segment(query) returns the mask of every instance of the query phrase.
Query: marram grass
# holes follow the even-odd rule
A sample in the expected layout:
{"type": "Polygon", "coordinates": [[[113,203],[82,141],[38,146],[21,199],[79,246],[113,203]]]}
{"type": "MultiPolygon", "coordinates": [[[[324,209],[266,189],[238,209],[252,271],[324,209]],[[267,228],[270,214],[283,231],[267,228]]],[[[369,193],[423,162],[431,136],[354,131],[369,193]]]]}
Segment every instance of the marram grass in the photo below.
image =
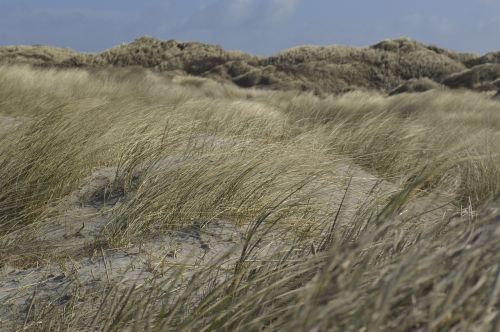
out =
{"type": "Polygon", "coordinates": [[[33,292],[20,319],[4,327],[29,330],[180,331],[369,331],[382,330],[479,331],[498,330],[500,319],[500,239],[498,196],[500,189],[500,104],[476,93],[435,91],[390,97],[360,92],[322,98],[307,94],[242,90],[203,79],[162,77],[142,70],[106,69],[89,72],[80,70],[36,70],[25,67],[1,67],[0,72],[0,117],[16,120],[18,124],[0,137],[0,265],[5,270],[15,263],[18,269],[72,263],[73,268],[63,268],[74,280],[65,301],[33,292]],[[203,228],[222,220],[245,230],[240,246],[226,248],[227,254],[196,267],[186,280],[184,274],[193,263],[188,261],[159,274],[165,257],[151,265],[152,277],[127,284],[108,279],[102,288],[90,288],[75,272],[88,254],[92,261],[98,253],[106,263],[105,249],[134,248],[162,233],[203,228]],[[106,221],[99,234],[77,252],[57,248],[57,244],[39,240],[39,234],[58,211],[59,203],[80,188],[85,179],[104,170],[113,175],[102,191],[81,199],[81,205],[105,203],[102,212],[106,221]],[[366,199],[348,212],[350,201],[363,189],[370,193],[382,190],[377,199],[366,199]],[[456,213],[431,214],[430,210],[445,211],[420,203],[425,198],[451,206],[456,213]],[[358,188],[358,180],[371,174],[374,179],[367,188],[358,188]],[[404,218],[409,205],[419,210],[414,217],[404,218]],[[273,249],[262,255],[261,246],[267,243],[273,249]]]}

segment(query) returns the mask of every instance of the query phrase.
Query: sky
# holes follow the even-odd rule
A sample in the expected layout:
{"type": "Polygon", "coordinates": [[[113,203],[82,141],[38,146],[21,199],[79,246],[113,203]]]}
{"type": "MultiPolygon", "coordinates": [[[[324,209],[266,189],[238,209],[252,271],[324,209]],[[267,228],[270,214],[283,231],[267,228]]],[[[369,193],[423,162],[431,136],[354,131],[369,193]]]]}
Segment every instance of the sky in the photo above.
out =
{"type": "Polygon", "coordinates": [[[129,42],[141,36],[146,35],[166,40],[173,39],[214,43],[231,50],[240,50],[261,55],[268,55],[293,46],[308,44],[322,45],[339,44],[358,46],[370,45],[384,39],[405,36],[426,43],[436,45],[458,51],[481,53],[500,50],[500,0],[173,0],[0,0],[0,45],[21,45],[44,44],[92,52],[101,51],[121,43],[129,42]]]}

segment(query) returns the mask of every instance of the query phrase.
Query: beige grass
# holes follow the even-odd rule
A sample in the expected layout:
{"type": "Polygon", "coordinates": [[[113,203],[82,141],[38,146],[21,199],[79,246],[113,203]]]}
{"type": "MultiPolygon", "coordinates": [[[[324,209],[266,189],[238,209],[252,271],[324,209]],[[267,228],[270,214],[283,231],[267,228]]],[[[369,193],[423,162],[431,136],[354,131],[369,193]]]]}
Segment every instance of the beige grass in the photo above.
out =
{"type": "Polygon", "coordinates": [[[123,44],[95,54],[74,52],[69,50],[39,46],[8,47],[0,48],[0,63],[13,64],[26,63],[41,66],[100,68],[112,66],[116,68],[135,66],[149,69],[171,75],[186,74],[212,78],[222,82],[231,83],[244,87],[255,87],[278,90],[312,91],[317,94],[342,93],[359,89],[389,92],[407,80],[428,78],[438,83],[443,82],[451,88],[464,87],[475,89],[491,89],[491,81],[498,78],[498,70],[492,70],[496,61],[495,52],[481,57],[477,55],[454,52],[430,45],[426,45],[407,38],[385,40],[372,46],[360,48],[336,45],[320,47],[314,46],[302,46],[283,51],[268,57],[259,57],[237,51],[226,51],[219,46],[194,42],[164,41],[149,37],[141,37],[127,44],[123,44]]]}
{"type": "Polygon", "coordinates": [[[60,201],[79,188],[83,180],[99,169],[115,169],[116,176],[96,199],[103,201],[118,198],[99,237],[87,245],[94,248],[123,248],[138,245],[150,237],[172,230],[199,227],[221,219],[248,229],[238,260],[222,273],[220,260],[197,270],[189,283],[178,283],[179,278],[155,279],[128,287],[110,283],[96,297],[82,286],[73,287],[70,299],[61,304],[56,297],[38,302],[36,292],[28,303],[23,320],[13,324],[33,330],[65,330],[88,329],[92,325],[99,330],[295,330],[469,330],[474,326],[481,330],[498,328],[499,301],[498,260],[499,246],[498,210],[493,204],[500,191],[500,104],[477,93],[436,91],[412,95],[385,96],[361,92],[321,98],[308,94],[243,90],[202,79],[186,77],[168,78],[139,69],[71,70],[36,70],[25,67],[0,67],[0,114],[24,121],[0,139],[0,265],[7,269],[12,255],[19,255],[19,247],[34,251],[39,259],[25,263],[31,267],[81,259],[85,252],[51,255],[51,246],[36,247],[38,233],[53,216],[60,201]],[[344,165],[358,165],[401,191],[382,194],[380,200],[360,206],[349,220],[340,212],[351,187],[351,179],[339,170],[344,165]],[[438,202],[452,202],[459,213],[420,219],[430,206],[419,203],[422,196],[438,202]],[[266,242],[272,230],[278,230],[276,249],[268,257],[253,256],[259,242],[266,242]],[[405,219],[404,208],[412,204],[420,210],[418,215],[405,219]],[[330,186],[341,188],[346,194],[323,196],[330,186]],[[326,225],[328,231],[319,231],[319,225],[326,225]]]}

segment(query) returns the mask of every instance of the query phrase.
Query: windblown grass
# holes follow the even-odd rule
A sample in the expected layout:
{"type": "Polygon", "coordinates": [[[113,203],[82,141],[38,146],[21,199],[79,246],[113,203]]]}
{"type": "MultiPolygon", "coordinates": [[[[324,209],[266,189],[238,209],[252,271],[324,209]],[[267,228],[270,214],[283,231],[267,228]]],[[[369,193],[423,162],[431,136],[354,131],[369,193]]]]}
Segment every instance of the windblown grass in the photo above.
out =
{"type": "Polygon", "coordinates": [[[336,153],[353,156],[357,163],[396,181],[413,177],[415,171],[423,167],[435,168],[430,182],[442,182],[443,189],[466,205],[471,199],[475,206],[487,200],[500,191],[500,154],[500,119],[498,102],[479,94],[464,92],[429,91],[421,94],[406,94],[387,98],[376,94],[369,94],[356,92],[342,96],[323,99],[316,99],[309,96],[293,96],[286,98],[277,98],[277,103],[297,121],[309,123],[313,126],[322,123],[329,135],[324,138],[336,153]]]}
{"type": "Polygon", "coordinates": [[[97,197],[102,201],[118,198],[95,246],[128,247],[167,230],[206,226],[218,219],[249,228],[236,261],[222,263],[227,255],[197,270],[188,283],[180,281],[182,268],[166,280],[159,278],[126,288],[109,283],[103,293],[93,296],[78,286],[68,302],[37,302],[34,294],[22,325],[31,330],[70,330],[94,328],[98,330],[287,330],[348,331],[371,330],[485,330],[498,328],[500,287],[498,208],[494,205],[500,191],[500,104],[476,93],[435,91],[386,97],[378,94],[357,92],[335,97],[319,98],[310,94],[242,90],[199,78],[183,77],[171,79],[138,69],[74,70],[36,70],[25,67],[1,67],[0,72],[0,115],[19,118],[23,123],[0,140],[0,265],[8,266],[8,252],[36,240],[38,232],[51,217],[58,202],[78,188],[82,180],[97,169],[112,168],[117,176],[97,197]],[[346,165],[358,165],[402,190],[360,207],[349,220],[341,212],[352,181],[338,169],[346,165]],[[418,202],[418,196],[438,197],[454,203],[459,214],[448,214],[432,219],[404,218],[401,207],[418,202]],[[272,253],[263,258],[256,253],[259,243],[265,243],[270,235],[277,238],[272,253]],[[334,183],[345,195],[323,195],[334,183]]]}

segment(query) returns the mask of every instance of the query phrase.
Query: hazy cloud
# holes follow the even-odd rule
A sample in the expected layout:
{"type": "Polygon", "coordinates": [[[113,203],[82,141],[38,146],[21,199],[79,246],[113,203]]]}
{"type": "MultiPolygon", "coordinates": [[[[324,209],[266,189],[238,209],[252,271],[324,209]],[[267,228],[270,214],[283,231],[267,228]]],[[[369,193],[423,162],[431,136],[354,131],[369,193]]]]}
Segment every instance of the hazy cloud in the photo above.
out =
{"type": "Polygon", "coordinates": [[[42,8],[45,6],[29,6],[22,1],[16,6],[11,5],[0,7],[0,44],[49,44],[69,47],[79,50],[96,51],[105,49],[122,42],[131,40],[141,35],[148,34],[160,34],[172,28],[170,17],[174,15],[175,1],[171,0],[149,2],[138,11],[125,11],[108,5],[109,8],[68,8],[63,6],[55,8],[42,8]]]}
{"type": "Polygon", "coordinates": [[[448,18],[434,15],[430,16],[425,16],[421,14],[413,14],[405,16],[401,19],[402,24],[408,28],[415,30],[431,31],[438,34],[443,35],[452,34],[457,32],[458,25],[453,21],[448,18]]]}
{"type": "Polygon", "coordinates": [[[194,40],[219,44],[230,49],[237,49],[262,54],[267,54],[300,44],[335,44],[368,45],[383,39],[404,36],[458,50],[483,52],[500,48],[500,0],[421,0],[417,1],[387,0],[308,0],[105,0],[68,1],[64,0],[0,0],[0,45],[11,44],[49,44],[90,51],[98,51],[146,34],[165,39],[194,40]]]}
{"type": "Polygon", "coordinates": [[[221,13],[225,16],[227,20],[231,21],[231,24],[236,24],[239,22],[248,20],[252,15],[253,10],[254,12],[254,1],[250,0],[234,0],[230,1],[225,1],[221,2],[222,9],[220,7],[221,13]]]}
{"type": "Polygon", "coordinates": [[[295,14],[299,0],[219,0],[208,5],[203,6],[186,21],[182,28],[183,29],[232,28],[238,28],[251,27],[255,28],[273,25],[281,24],[295,14]]]}
{"type": "Polygon", "coordinates": [[[269,0],[268,15],[274,22],[280,22],[291,18],[295,15],[297,8],[298,4],[298,0],[269,0]]]}
{"type": "Polygon", "coordinates": [[[498,0],[478,0],[479,4],[486,6],[493,7],[495,7],[500,8],[500,1],[498,0]]]}

